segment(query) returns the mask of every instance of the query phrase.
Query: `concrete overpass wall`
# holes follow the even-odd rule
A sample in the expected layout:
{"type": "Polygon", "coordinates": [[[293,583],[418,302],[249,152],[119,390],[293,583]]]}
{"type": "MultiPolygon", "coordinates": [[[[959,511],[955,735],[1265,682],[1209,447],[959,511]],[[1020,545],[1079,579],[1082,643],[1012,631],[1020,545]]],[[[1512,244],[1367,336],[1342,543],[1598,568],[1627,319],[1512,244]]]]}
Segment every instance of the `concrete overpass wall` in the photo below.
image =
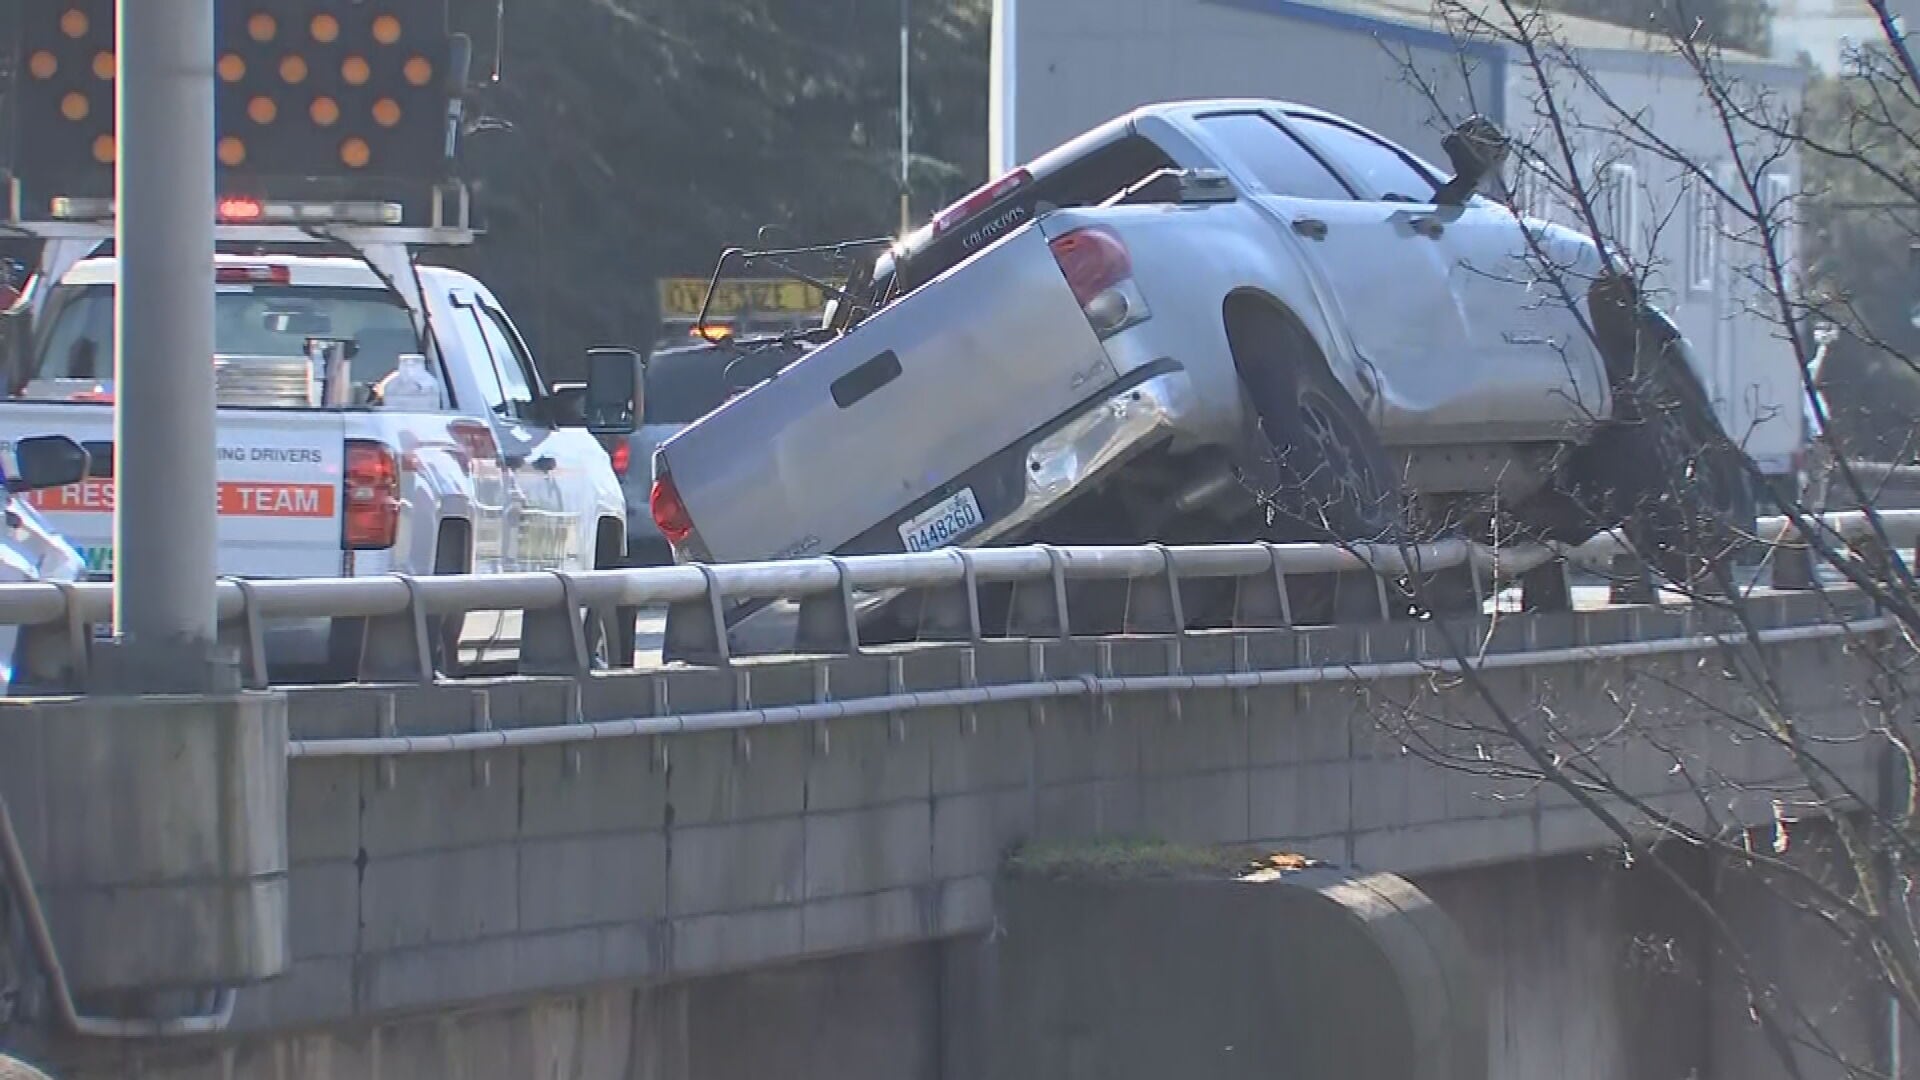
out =
{"type": "MultiPolygon", "coordinates": [[[[1651,867],[1629,868],[1614,854],[1568,856],[1418,877],[1420,888],[1461,925],[1481,965],[1488,994],[1490,1080],[1526,1080],[1549,1076],[1574,1080],[1624,1080],[1647,1077],[1739,1078],[1750,1073],[1709,1069],[1712,952],[1700,915],[1683,904],[1667,879],[1651,867]]],[[[1704,859],[1683,859],[1690,877],[1705,885],[1704,859]]]]}
{"type": "Polygon", "coordinates": [[[956,1036],[972,1030],[964,990],[947,991],[949,951],[966,964],[968,946],[929,944],[659,986],[588,989],[572,994],[238,1041],[217,1049],[190,1043],[164,1048],[99,1046],[70,1057],[58,1080],[230,1080],[241,1076],[285,1080],[489,1080],[568,1077],[583,1080],[927,1080],[978,1075],[967,1055],[974,1049],[956,1036]]]}
{"type": "MultiPolygon", "coordinates": [[[[1423,874],[1599,849],[1613,839],[1563,796],[1421,762],[1389,723],[1408,709],[1465,727],[1444,739],[1468,750],[1489,717],[1457,680],[1421,675],[1235,692],[1147,693],[915,710],[884,716],[465,754],[293,760],[289,778],[293,970],[241,993],[233,1038],[273,1043],[293,1031],[372,1028],[412,1013],[451,1013],[581,992],[583,987],[667,985],[824,957],[986,934],[995,924],[993,879],[1006,851],[1025,841],[1153,837],[1184,844],[1270,842],[1360,868],[1423,874]]],[[[588,719],[768,706],[959,686],[971,675],[981,683],[1246,670],[1351,672],[1353,666],[1447,655],[1431,626],[1408,625],[1206,633],[1187,637],[926,647],[810,665],[781,660],[720,671],[629,672],[586,682],[579,713],[588,719]]],[[[1771,820],[1767,785],[1792,771],[1761,745],[1708,737],[1700,709],[1743,707],[1739,684],[1693,653],[1622,661],[1581,660],[1486,674],[1507,702],[1548,701],[1562,724],[1590,732],[1618,725],[1623,707],[1688,748],[1698,766],[1750,787],[1720,810],[1752,825],[1771,820]]],[[[298,693],[288,703],[294,737],[315,740],[550,725],[569,715],[569,682],[516,679],[481,689],[451,686],[392,690],[391,727],[380,694],[362,688],[298,693]]],[[[1487,652],[1649,640],[1707,629],[1677,612],[1619,609],[1502,623],[1484,637],[1487,652]]],[[[1864,684],[1868,661],[1833,639],[1769,647],[1790,672],[1808,732],[1857,733],[1856,706],[1837,688],[1864,684]]],[[[1679,811],[1699,806],[1668,758],[1628,746],[1605,750],[1618,776],[1643,796],[1679,811]]],[[[1757,601],[1750,612],[1759,625],[1806,625],[1840,596],[1757,601]]],[[[36,791],[32,755],[0,755],[0,789],[36,791]]],[[[1869,745],[1836,739],[1830,762],[1849,776],[1865,777],[1869,745]]],[[[82,885],[49,874],[41,883],[59,935],[65,898],[82,885]]],[[[53,825],[24,820],[29,860],[44,868],[53,825]]]]}

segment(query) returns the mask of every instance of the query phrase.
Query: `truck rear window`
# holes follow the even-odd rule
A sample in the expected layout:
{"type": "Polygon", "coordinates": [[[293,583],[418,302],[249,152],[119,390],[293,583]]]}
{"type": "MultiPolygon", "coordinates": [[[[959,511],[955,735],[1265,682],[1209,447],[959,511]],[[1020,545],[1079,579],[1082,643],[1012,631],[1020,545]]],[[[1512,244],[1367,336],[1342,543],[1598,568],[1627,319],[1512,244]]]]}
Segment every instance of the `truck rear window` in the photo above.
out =
{"type": "MultiPolygon", "coordinates": [[[[1157,144],[1142,135],[1128,134],[1096,148],[1080,158],[1041,173],[1033,182],[979,215],[983,219],[1019,204],[1031,211],[1041,203],[1057,208],[1075,208],[1096,205],[1160,170],[1176,164],[1157,144]]],[[[884,265],[876,274],[876,285],[883,290],[891,285],[892,295],[901,296],[940,275],[972,254],[962,245],[967,229],[955,229],[909,257],[896,282],[882,282],[879,278],[893,268],[884,265]]]]}
{"type": "MultiPolygon", "coordinates": [[[[287,286],[219,286],[215,298],[215,353],[224,358],[304,358],[309,337],[348,339],[358,347],[350,364],[354,383],[369,387],[397,369],[399,356],[423,351],[410,315],[398,298],[378,288],[287,286]]],[[[61,285],[51,292],[37,325],[27,371],[14,374],[11,389],[13,396],[45,400],[70,400],[89,383],[112,380],[114,337],[113,287],[106,285],[61,285]]]]}

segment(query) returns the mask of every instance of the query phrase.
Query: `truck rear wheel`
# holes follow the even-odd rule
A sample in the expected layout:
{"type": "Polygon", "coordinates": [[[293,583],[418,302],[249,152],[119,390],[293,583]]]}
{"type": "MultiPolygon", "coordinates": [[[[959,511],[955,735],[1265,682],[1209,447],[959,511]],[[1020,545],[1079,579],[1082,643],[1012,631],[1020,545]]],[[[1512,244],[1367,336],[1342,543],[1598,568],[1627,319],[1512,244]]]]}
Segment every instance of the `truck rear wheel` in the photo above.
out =
{"type": "MultiPolygon", "coordinates": [[[[1384,446],[1352,399],[1319,362],[1253,354],[1241,339],[1233,342],[1240,373],[1258,418],[1259,436],[1241,473],[1256,502],[1256,533],[1263,539],[1281,542],[1395,543],[1401,534],[1402,502],[1384,446]]],[[[1368,603],[1377,607],[1377,591],[1369,573],[1301,577],[1288,583],[1295,622],[1324,623],[1368,603]]]]}
{"type": "Polygon", "coordinates": [[[1376,434],[1342,388],[1325,371],[1311,368],[1290,372],[1268,370],[1257,374],[1243,370],[1256,409],[1264,445],[1255,449],[1266,458],[1248,472],[1257,484],[1255,494],[1267,511],[1269,529],[1287,539],[1341,542],[1394,542],[1399,533],[1400,502],[1387,455],[1376,434]]]}

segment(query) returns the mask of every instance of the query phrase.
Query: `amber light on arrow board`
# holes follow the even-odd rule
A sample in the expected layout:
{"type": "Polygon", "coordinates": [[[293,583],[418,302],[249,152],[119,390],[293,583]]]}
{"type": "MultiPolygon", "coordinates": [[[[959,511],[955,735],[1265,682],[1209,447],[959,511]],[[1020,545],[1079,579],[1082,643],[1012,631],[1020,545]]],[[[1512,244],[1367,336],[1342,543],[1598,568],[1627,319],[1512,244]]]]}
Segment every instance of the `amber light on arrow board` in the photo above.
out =
{"type": "MultiPolygon", "coordinates": [[[[451,54],[447,0],[216,0],[214,52],[216,137],[213,151],[220,168],[220,192],[299,199],[298,191],[325,192],[331,202],[348,189],[375,198],[391,197],[395,179],[442,179],[450,172],[444,149],[449,97],[443,74],[451,54]]],[[[19,58],[9,86],[14,123],[4,163],[21,179],[23,206],[46,207],[50,198],[111,198],[116,151],[115,98],[120,67],[115,31],[115,0],[19,0],[14,55],[19,58]]]]}

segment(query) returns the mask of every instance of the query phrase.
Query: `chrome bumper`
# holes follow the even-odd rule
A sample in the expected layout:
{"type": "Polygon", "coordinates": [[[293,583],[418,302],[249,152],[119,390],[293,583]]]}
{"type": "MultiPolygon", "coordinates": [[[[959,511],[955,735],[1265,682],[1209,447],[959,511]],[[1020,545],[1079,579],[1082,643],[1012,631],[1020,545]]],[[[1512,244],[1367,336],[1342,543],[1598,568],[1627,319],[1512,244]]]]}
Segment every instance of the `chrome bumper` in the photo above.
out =
{"type": "MultiPolygon", "coordinates": [[[[961,547],[985,546],[1049,514],[1140,451],[1179,431],[1198,405],[1187,372],[1177,369],[1152,377],[1102,398],[1035,443],[1025,456],[1026,491],[1016,508],[966,539],[961,547]]],[[[729,649],[736,656],[759,655],[793,646],[798,609],[792,601],[774,601],[741,617],[728,627],[729,649]]],[[[855,593],[855,607],[861,618],[899,594],[898,589],[874,593],[855,593]]]]}
{"type": "Polygon", "coordinates": [[[1188,373],[1177,369],[1150,378],[1100,400],[1036,443],[1026,454],[1026,490],[1018,506],[966,541],[965,546],[981,546],[1042,518],[1138,452],[1177,431],[1198,405],[1188,373]]]}

